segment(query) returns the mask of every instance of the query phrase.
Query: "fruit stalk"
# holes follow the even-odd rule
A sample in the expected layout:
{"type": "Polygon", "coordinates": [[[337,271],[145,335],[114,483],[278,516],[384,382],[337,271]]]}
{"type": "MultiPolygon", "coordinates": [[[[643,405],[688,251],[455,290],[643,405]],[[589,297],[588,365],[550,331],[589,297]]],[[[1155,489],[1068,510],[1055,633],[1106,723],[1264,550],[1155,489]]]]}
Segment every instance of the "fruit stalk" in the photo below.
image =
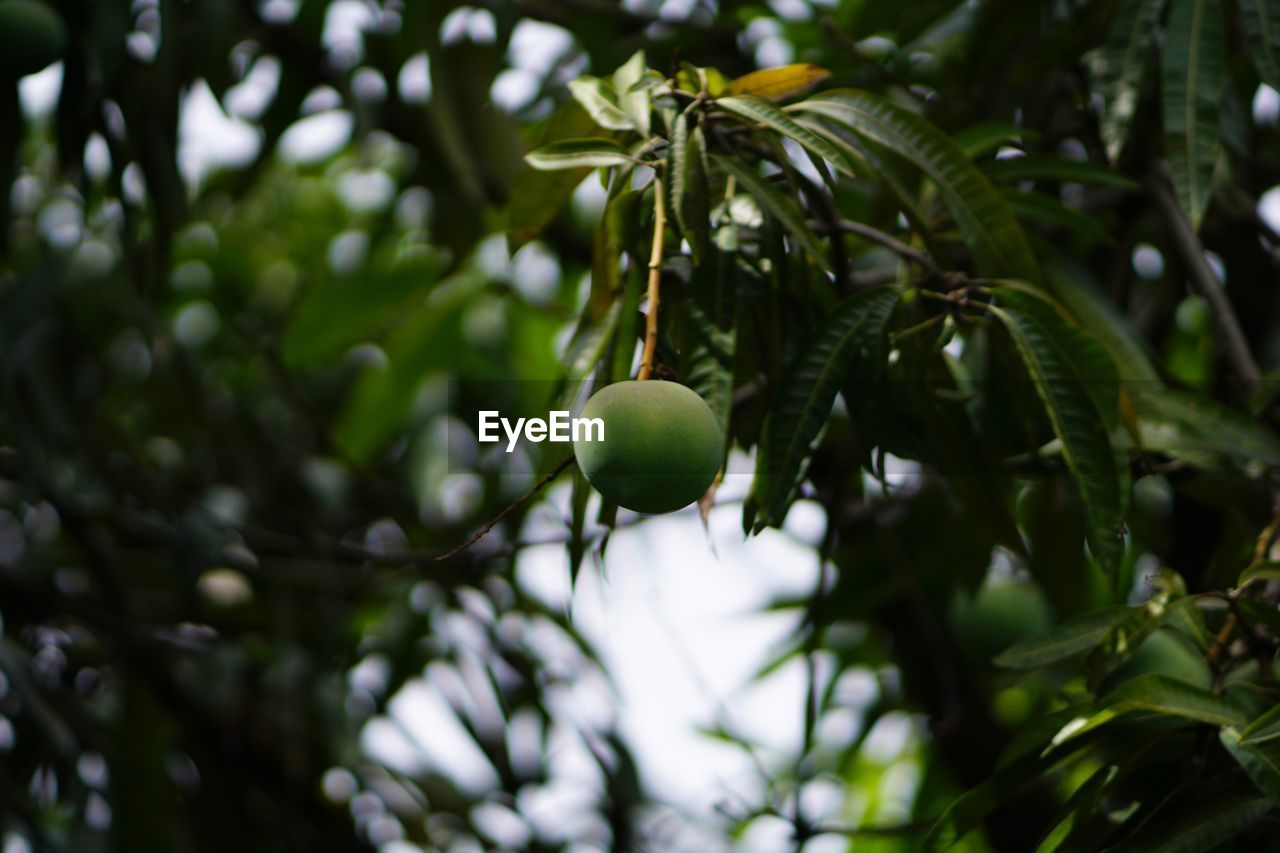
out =
{"type": "Polygon", "coordinates": [[[636,380],[646,380],[651,376],[657,338],[660,295],[661,263],[663,258],[666,222],[666,214],[663,184],[661,178],[654,178],[654,235],[648,269],[646,329],[641,364],[636,380]]]}

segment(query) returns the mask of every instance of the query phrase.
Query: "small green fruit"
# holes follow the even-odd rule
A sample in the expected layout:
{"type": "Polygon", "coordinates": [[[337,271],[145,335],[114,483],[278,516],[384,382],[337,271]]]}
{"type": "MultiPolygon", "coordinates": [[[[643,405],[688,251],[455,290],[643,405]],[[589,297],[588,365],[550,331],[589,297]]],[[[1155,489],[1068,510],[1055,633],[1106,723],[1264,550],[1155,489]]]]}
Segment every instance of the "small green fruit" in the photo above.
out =
{"type": "Polygon", "coordinates": [[[0,69],[20,76],[35,73],[61,58],[67,44],[67,31],[64,21],[57,11],[46,3],[35,0],[0,0],[0,69]]]}
{"type": "Polygon", "coordinates": [[[604,440],[594,441],[578,440],[574,442],[575,457],[588,482],[607,499],[627,509],[645,513],[663,513],[677,510],[700,498],[711,485],[721,465],[723,450],[721,427],[708,405],[693,390],[673,382],[651,380],[620,382],[606,386],[588,400],[579,417],[598,418],[604,422],[604,440]]]}
{"type": "Polygon", "coordinates": [[[1174,629],[1162,628],[1154,631],[1135,649],[1127,660],[1105,678],[1098,693],[1106,695],[1121,683],[1139,675],[1154,674],[1164,675],[1204,689],[1209,689],[1212,684],[1212,674],[1200,653],[1182,633],[1174,629]]]}
{"type": "Polygon", "coordinates": [[[1053,624],[1049,605],[1040,589],[1032,584],[1013,581],[1002,581],[983,586],[971,600],[958,603],[953,612],[958,642],[966,657],[973,663],[989,665],[993,658],[1021,639],[1041,633],[1053,624]]]}

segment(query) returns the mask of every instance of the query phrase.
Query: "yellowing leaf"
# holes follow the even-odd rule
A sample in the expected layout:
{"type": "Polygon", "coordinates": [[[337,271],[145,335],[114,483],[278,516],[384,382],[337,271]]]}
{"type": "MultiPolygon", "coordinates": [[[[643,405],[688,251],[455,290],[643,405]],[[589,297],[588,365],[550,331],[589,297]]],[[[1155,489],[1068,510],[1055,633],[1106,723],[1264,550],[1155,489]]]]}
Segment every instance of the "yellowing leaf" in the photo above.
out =
{"type": "Polygon", "coordinates": [[[727,93],[731,95],[751,95],[777,102],[808,90],[818,83],[830,77],[830,71],[815,65],[802,63],[782,66],[755,71],[735,79],[729,83],[727,93]]]}

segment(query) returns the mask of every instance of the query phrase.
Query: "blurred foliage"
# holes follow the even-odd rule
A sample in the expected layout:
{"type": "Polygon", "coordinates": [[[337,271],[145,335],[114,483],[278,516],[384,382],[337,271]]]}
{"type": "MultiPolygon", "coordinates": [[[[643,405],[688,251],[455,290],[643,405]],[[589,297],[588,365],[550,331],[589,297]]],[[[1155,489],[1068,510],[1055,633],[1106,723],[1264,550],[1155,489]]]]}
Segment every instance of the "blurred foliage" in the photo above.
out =
{"type": "Polygon", "coordinates": [[[1280,629],[1280,438],[1273,370],[1280,361],[1276,212],[1280,183],[1280,5],[1272,0],[786,0],[743,2],[249,0],[56,0],[67,38],[47,41],[62,60],[44,71],[0,61],[0,831],[36,850],[367,849],[402,841],[426,849],[701,849],[747,842],[761,825],[782,823],[791,849],[1278,849],[1280,726],[1274,668],[1280,629]],[[760,796],[692,817],[648,783],[614,718],[566,711],[576,690],[610,691],[608,670],[569,614],[530,594],[515,576],[534,513],[549,513],[571,577],[603,568],[611,529],[645,521],[599,502],[575,471],[566,501],[520,498],[564,469],[563,447],[485,452],[470,429],[476,410],[538,412],[634,374],[649,304],[644,281],[655,242],[663,259],[654,375],[693,386],[723,421],[733,460],[754,459],[743,536],[770,535],[801,500],[824,511],[817,589],[773,604],[801,626],[759,676],[800,660],[809,676],[800,753],[762,762],[750,740],[721,726],[709,731],[757,760],[760,796]],[[393,707],[425,682],[447,711],[424,734],[393,707]],[[397,762],[374,758],[366,740],[375,726],[404,747],[397,762]],[[473,779],[442,771],[438,747],[473,756],[473,779]],[[572,803],[572,820],[538,818],[548,800],[572,803]],[[897,728],[904,746],[886,756],[875,733],[897,728]],[[834,792],[839,805],[816,814],[811,792],[834,792]]]}

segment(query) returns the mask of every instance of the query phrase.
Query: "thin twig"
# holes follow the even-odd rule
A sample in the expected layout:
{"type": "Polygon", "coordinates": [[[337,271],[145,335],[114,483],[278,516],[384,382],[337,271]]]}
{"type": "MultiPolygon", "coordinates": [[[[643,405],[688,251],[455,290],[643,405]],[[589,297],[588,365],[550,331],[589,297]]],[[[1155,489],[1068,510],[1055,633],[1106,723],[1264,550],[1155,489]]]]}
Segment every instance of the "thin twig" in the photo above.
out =
{"type": "Polygon", "coordinates": [[[660,292],[661,268],[664,250],[666,221],[665,204],[663,185],[661,178],[656,178],[654,182],[654,233],[648,269],[648,302],[646,318],[645,339],[640,369],[636,379],[647,380],[652,372],[657,339],[660,292]]]}
{"type": "Polygon", "coordinates": [[[554,480],[574,461],[574,456],[569,456],[560,463],[541,480],[499,513],[471,537],[451,550],[435,558],[436,561],[447,560],[473,545],[481,539],[510,514],[525,503],[554,480]]]}
{"type": "MultiPolygon", "coordinates": [[[[880,230],[864,224],[841,218],[833,224],[842,232],[855,235],[888,248],[905,259],[916,262],[932,274],[940,275],[942,271],[932,257],[925,253],[880,230]]],[[[827,223],[811,221],[810,226],[816,231],[830,230],[827,223]]]]}
{"type": "Polygon", "coordinates": [[[1262,383],[1262,374],[1250,350],[1236,314],[1222,286],[1205,259],[1203,248],[1184,212],[1163,180],[1154,179],[1147,182],[1148,189],[1171,231],[1175,245],[1186,267],[1192,284],[1208,302],[1222,337],[1226,354],[1236,372],[1246,385],[1250,394],[1262,383]]]}

